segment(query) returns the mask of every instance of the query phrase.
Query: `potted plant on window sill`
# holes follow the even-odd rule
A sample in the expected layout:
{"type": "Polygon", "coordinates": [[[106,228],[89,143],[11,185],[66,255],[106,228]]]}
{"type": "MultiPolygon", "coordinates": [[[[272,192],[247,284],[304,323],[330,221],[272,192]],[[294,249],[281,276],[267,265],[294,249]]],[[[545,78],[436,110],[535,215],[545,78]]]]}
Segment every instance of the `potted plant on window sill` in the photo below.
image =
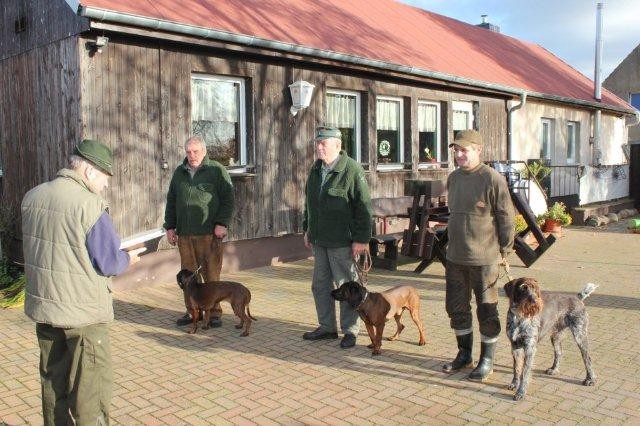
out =
{"type": "Polygon", "coordinates": [[[542,225],[542,230],[545,232],[550,232],[554,233],[561,232],[561,227],[570,225],[572,221],[572,217],[566,210],[565,204],[561,202],[556,202],[545,212],[537,217],[539,225],[542,225]]]}
{"type": "Polygon", "coordinates": [[[425,155],[425,158],[426,162],[431,163],[437,163],[437,160],[433,155],[428,147],[425,147],[424,151],[425,155]]]}

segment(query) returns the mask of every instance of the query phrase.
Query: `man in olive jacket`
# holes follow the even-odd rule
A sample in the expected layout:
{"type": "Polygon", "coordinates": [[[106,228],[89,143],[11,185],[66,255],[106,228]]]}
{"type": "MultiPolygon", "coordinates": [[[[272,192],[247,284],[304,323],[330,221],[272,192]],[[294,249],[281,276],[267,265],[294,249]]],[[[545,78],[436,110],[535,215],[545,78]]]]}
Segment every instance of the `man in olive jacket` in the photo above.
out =
{"type": "MultiPolygon", "coordinates": [[[[312,288],[318,319],[319,327],[313,331],[304,333],[303,338],[307,340],[334,339],[338,337],[335,310],[335,303],[330,294],[335,286],[357,278],[353,262],[353,258],[366,250],[371,236],[372,214],[370,195],[362,167],[341,150],[341,132],[337,128],[319,127],[315,138],[317,159],[310,171],[306,187],[306,197],[303,224],[305,246],[312,249],[315,260],[312,284],[312,288]]],[[[343,348],[354,347],[359,329],[358,313],[345,302],[340,302],[340,326],[344,337],[339,345],[343,348]]]]}
{"type": "Polygon", "coordinates": [[[481,345],[480,361],[468,378],[473,381],[484,381],[492,372],[496,344],[501,328],[497,309],[498,291],[496,285],[499,275],[499,265],[512,250],[514,238],[514,209],[506,179],[496,171],[480,161],[483,140],[476,130],[466,130],[457,134],[453,143],[455,161],[459,168],[449,175],[447,183],[450,215],[447,228],[449,237],[446,267],[446,309],[458,343],[458,353],[453,361],[442,366],[444,371],[452,372],[472,365],[473,334],[472,329],[471,293],[475,293],[481,345]]]}
{"type": "Polygon", "coordinates": [[[114,318],[110,285],[112,276],[121,274],[129,265],[138,261],[138,253],[145,249],[132,250],[128,254],[120,249],[120,241],[109,215],[107,202],[99,195],[108,185],[112,170],[113,158],[110,149],[99,141],[85,140],[77,145],[69,161],[69,167],[59,171],[53,180],[37,186],[26,194],[21,204],[23,243],[26,280],[24,309],[27,316],[36,322],[36,333],[40,349],[40,372],[42,393],[43,419],[45,425],[88,424],[108,424],[113,380],[108,325],[114,318]]]}
{"type": "MultiPolygon", "coordinates": [[[[173,246],[177,243],[181,260],[181,268],[196,271],[199,267],[205,281],[219,281],[222,266],[223,250],[222,240],[227,236],[227,230],[234,207],[234,191],[229,174],[223,165],[207,157],[206,144],[200,136],[193,136],[186,141],[185,146],[186,159],[175,170],[171,180],[167,196],[164,227],[167,231],[168,242],[173,246]]],[[[222,313],[219,302],[212,310],[210,326],[217,327],[222,325],[220,317],[222,313]]],[[[185,325],[193,321],[188,312],[176,321],[178,325],[185,325]]]]}

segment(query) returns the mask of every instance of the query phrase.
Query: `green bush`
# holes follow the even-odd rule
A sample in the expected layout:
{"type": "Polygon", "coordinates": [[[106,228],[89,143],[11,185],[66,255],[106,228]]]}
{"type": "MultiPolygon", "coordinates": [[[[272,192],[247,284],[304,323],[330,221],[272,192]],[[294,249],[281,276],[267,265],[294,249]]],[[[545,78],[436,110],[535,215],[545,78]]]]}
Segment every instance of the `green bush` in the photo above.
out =
{"type": "Polygon", "coordinates": [[[527,179],[531,179],[531,177],[535,178],[539,183],[544,179],[551,174],[551,168],[546,166],[540,161],[534,161],[527,165],[527,166],[524,170],[524,177],[527,179]]]}
{"type": "Polygon", "coordinates": [[[8,264],[10,263],[3,258],[0,262],[0,307],[5,308],[22,306],[24,302],[24,290],[26,282],[25,276],[18,267],[8,264]]]}

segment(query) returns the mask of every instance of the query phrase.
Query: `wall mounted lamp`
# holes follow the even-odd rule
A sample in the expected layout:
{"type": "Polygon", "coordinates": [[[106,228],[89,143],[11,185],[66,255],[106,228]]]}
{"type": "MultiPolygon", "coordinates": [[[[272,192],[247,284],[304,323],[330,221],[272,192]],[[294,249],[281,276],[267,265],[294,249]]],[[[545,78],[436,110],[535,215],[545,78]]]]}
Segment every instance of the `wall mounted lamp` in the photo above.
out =
{"type": "Polygon", "coordinates": [[[305,81],[299,80],[289,85],[290,93],[291,91],[292,103],[293,103],[290,109],[291,114],[295,116],[299,110],[306,108],[310,105],[310,103],[314,87],[314,85],[305,81]]]}

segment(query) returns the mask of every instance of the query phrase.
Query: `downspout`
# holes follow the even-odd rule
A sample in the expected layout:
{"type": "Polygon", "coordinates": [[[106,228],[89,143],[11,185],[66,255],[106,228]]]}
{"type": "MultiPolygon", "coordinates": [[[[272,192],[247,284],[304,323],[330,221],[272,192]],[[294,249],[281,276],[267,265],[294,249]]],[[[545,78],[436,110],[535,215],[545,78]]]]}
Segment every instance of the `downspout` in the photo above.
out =
{"type": "Polygon", "coordinates": [[[527,96],[527,92],[523,91],[520,95],[520,102],[508,108],[507,122],[508,126],[507,137],[507,158],[510,162],[514,160],[513,149],[513,120],[512,113],[523,107],[526,103],[527,96]]]}
{"type": "MultiPolygon", "coordinates": [[[[602,2],[597,3],[596,24],[596,38],[595,55],[594,88],[594,97],[597,102],[601,102],[601,68],[603,41],[602,38],[602,12],[604,5],[602,2]]],[[[600,166],[602,157],[601,144],[601,109],[596,109],[595,113],[594,128],[594,134],[592,150],[592,164],[595,166],[600,166]]]]}

